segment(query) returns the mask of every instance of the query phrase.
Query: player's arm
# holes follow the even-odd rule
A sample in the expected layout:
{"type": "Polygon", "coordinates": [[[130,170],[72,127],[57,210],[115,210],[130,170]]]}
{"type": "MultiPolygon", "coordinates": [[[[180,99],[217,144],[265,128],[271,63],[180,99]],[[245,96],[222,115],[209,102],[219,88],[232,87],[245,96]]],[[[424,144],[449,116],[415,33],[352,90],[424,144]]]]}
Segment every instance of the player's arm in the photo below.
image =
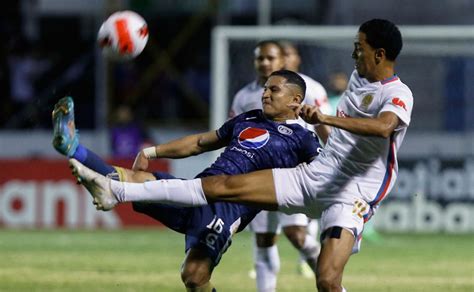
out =
{"type": "Polygon", "coordinates": [[[378,117],[374,118],[355,118],[345,117],[345,118],[321,114],[321,116],[317,119],[320,119],[320,123],[326,125],[335,127],[346,130],[352,133],[361,135],[370,136],[377,136],[385,138],[389,137],[397,127],[399,125],[400,121],[398,117],[395,113],[387,111],[388,112],[382,112],[378,117]]]}
{"type": "Polygon", "coordinates": [[[327,125],[321,124],[317,125],[315,125],[315,131],[318,136],[325,145],[327,142],[327,140],[331,131],[331,127],[327,125]]]}
{"type": "Polygon", "coordinates": [[[316,107],[306,105],[292,104],[290,106],[294,107],[296,111],[306,122],[314,124],[321,124],[339,128],[350,132],[356,134],[368,136],[377,136],[387,138],[390,136],[400,123],[398,116],[393,112],[387,111],[381,113],[377,118],[362,118],[340,117],[322,114],[320,110],[316,107]]]}
{"type": "Polygon", "coordinates": [[[163,158],[172,158],[170,159],[183,158],[196,155],[201,153],[218,149],[226,145],[226,142],[220,139],[215,131],[211,131],[203,133],[188,136],[162,144],[147,148],[144,149],[138,153],[132,168],[134,170],[146,170],[148,167],[148,162],[150,159],[163,158]]]}
{"type": "Polygon", "coordinates": [[[184,137],[170,142],[155,146],[156,158],[169,158],[173,159],[178,158],[183,158],[200,154],[204,152],[215,150],[225,146],[223,141],[218,138],[216,131],[210,131],[203,133],[197,134],[184,137]]]}

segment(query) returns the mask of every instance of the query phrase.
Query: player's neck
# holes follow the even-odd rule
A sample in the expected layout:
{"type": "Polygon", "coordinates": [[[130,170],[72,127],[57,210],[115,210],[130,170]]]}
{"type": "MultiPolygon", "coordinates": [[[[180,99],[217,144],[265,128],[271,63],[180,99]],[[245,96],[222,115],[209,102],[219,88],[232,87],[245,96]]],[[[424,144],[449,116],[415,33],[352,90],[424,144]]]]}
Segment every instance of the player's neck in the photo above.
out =
{"type": "Polygon", "coordinates": [[[384,66],[376,69],[374,73],[370,78],[366,78],[371,82],[377,82],[385,80],[392,77],[395,73],[394,68],[393,66],[384,66]]]}
{"type": "Polygon", "coordinates": [[[267,117],[271,120],[275,122],[281,123],[282,122],[286,122],[288,120],[295,120],[298,118],[294,115],[291,115],[290,114],[286,115],[273,117],[267,117]]]}

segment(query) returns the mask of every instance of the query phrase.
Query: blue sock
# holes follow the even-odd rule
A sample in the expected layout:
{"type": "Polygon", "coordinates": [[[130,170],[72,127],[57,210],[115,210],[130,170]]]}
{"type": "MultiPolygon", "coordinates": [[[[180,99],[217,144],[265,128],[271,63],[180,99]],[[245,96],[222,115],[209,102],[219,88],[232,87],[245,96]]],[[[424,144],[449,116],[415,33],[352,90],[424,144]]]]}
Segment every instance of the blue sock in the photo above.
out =
{"type": "Polygon", "coordinates": [[[75,152],[72,157],[91,169],[105,176],[106,175],[115,172],[115,170],[112,166],[108,164],[103,160],[96,154],[85,147],[81,144],[79,144],[75,152]]]}

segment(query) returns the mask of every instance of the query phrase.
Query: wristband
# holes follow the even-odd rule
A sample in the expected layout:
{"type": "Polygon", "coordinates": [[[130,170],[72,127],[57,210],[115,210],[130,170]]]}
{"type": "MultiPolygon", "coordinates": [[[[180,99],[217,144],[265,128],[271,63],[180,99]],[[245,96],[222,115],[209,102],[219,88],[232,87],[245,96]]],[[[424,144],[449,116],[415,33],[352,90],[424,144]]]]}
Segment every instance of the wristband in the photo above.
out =
{"type": "Polygon", "coordinates": [[[157,153],[156,152],[156,147],[154,146],[145,148],[142,150],[144,155],[147,159],[154,159],[158,157],[157,153]]]}

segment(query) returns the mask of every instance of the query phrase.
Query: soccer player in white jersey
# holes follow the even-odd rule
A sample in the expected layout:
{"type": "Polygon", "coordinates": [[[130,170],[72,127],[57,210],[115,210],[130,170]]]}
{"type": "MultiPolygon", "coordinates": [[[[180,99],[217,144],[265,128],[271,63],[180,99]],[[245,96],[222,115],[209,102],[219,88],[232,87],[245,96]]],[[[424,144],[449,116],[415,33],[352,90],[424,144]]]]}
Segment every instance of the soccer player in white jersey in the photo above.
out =
{"type": "MultiPolygon", "coordinates": [[[[285,235],[313,270],[315,270],[317,257],[321,247],[315,237],[307,234],[308,218],[305,214],[293,214],[289,215],[279,212],[261,211],[250,224],[251,231],[255,232],[254,259],[256,276],[257,292],[271,292],[276,290],[277,276],[280,266],[280,259],[276,242],[281,227],[285,235]]],[[[257,43],[254,52],[254,65],[257,76],[256,80],[248,84],[238,91],[234,98],[230,113],[230,117],[255,109],[262,109],[261,99],[264,89],[264,85],[271,73],[286,66],[285,52],[278,42],[268,40],[257,43]]],[[[303,102],[312,105],[329,105],[324,88],[317,82],[306,76],[300,75],[308,85],[305,98],[303,102]]],[[[302,125],[313,131],[315,126],[307,124],[301,119],[299,119],[302,125]]]]}
{"type": "Polygon", "coordinates": [[[329,125],[332,129],[326,145],[318,157],[309,164],[301,164],[295,168],[264,170],[236,176],[218,176],[186,181],[171,180],[142,184],[129,184],[112,181],[86,168],[75,160],[70,161],[76,176],[84,181],[89,191],[99,203],[99,208],[107,210],[122,202],[140,200],[166,201],[170,204],[201,205],[217,201],[237,202],[256,205],[269,210],[279,210],[288,213],[302,212],[314,217],[321,217],[322,247],[317,266],[317,287],[319,291],[343,291],[342,282],[343,270],[351,254],[358,251],[364,224],[373,214],[378,205],[393,187],[398,172],[397,153],[410,123],[413,104],[412,92],[395,74],[395,61],[402,47],[402,37],[397,27],[388,20],[373,19],[361,24],[354,42],[353,57],[355,61],[355,70],[337,108],[337,117],[322,114],[316,107],[293,105],[299,114],[309,123],[329,125]]]}

